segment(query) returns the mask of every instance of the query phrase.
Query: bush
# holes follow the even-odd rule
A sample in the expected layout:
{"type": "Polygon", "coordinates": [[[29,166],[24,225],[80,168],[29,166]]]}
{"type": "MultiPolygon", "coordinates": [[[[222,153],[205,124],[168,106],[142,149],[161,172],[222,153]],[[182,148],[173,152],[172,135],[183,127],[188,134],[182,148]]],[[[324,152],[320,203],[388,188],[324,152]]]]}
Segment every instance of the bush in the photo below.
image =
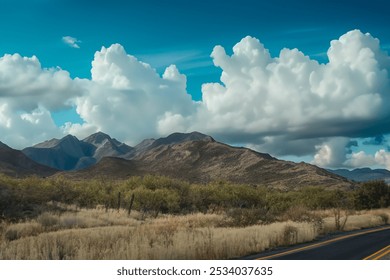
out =
{"type": "Polygon", "coordinates": [[[385,208],[390,206],[390,187],[383,181],[373,181],[364,183],[361,187],[356,190],[354,196],[354,200],[355,208],[360,209],[368,209],[385,208]]]}
{"type": "Polygon", "coordinates": [[[284,228],[283,233],[283,239],[282,244],[287,245],[292,245],[297,243],[298,241],[298,229],[294,226],[290,225],[286,225],[284,228]]]}
{"type": "Polygon", "coordinates": [[[269,213],[265,208],[234,208],[227,211],[226,214],[227,219],[226,222],[227,226],[242,227],[258,224],[265,224],[274,221],[273,217],[269,213]]]}
{"type": "Polygon", "coordinates": [[[385,213],[378,213],[377,216],[381,218],[380,219],[384,222],[382,223],[387,224],[389,223],[389,215],[388,215],[385,213]]]}
{"type": "Polygon", "coordinates": [[[6,229],[5,235],[5,239],[9,241],[11,241],[15,240],[19,238],[18,233],[18,231],[14,229],[8,229],[7,231],[6,229]]]}
{"type": "Polygon", "coordinates": [[[37,222],[40,223],[43,227],[48,228],[52,228],[58,226],[59,226],[59,224],[60,220],[58,216],[55,216],[49,213],[44,213],[39,216],[38,215],[37,222]]]}
{"type": "Polygon", "coordinates": [[[43,231],[41,225],[35,222],[25,222],[27,223],[23,223],[11,224],[7,226],[4,236],[6,240],[11,241],[25,237],[34,236],[38,235],[39,234],[43,231]]]}

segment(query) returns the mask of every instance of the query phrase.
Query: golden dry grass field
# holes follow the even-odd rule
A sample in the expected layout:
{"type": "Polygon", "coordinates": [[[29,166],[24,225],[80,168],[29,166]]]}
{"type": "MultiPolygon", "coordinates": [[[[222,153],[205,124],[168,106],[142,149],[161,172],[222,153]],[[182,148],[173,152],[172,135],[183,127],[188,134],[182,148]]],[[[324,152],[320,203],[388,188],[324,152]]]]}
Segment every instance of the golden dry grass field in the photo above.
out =
{"type": "MultiPolygon", "coordinates": [[[[133,211],[130,216],[123,210],[105,210],[102,206],[94,209],[81,209],[74,206],[62,205],[64,211],[60,213],[45,212],[36,218],[16,223],[4,222],[0,224],[0,259],[41,259],[45,260],[56,259],[208,259],[228,259],[242,256],[272,248],[310,241],[322,234],[336,231],[335,215],[332,210],[311,212],[318,218],[312,221],[302,222],[295,222],[286,217],[274,223],[239,227],[231,226],[230,218],[223,214],[207,214],[199,213],[184,215],[161,215],[157,218],[145,217],[139,212],[133,211]]],[[[390,208],[368,211],[356,211],[340,217],[342,223],[347,216],[344,231],[382,225],[390,221],[390,208]]]]}

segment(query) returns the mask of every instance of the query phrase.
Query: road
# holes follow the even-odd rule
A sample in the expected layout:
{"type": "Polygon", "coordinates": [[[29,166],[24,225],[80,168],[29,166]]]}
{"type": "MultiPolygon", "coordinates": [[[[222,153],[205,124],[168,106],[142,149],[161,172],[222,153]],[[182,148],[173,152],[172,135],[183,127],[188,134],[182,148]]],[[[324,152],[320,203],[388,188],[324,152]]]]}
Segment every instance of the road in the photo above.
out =
{"type": "Polygon", "coordinates": [[[378,259],[390,252],[390,226],[386,226],[378,228],[358,231],[333,237],[329,239],[302,245],[299,245],[285,249],[276,250],[272,252],[263,253],[246,257],[244,259],[264,259],[287,260],[351,260],[374,259],[378,259]]]}

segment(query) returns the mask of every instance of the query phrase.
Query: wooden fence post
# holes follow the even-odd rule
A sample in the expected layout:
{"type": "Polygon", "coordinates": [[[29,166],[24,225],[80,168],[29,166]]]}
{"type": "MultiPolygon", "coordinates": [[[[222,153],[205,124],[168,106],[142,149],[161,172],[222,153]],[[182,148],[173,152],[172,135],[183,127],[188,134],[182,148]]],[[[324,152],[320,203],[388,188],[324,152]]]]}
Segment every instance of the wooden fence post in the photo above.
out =
{"type": "Polygon", "coordinates": [[[121,192],[118,192],[118,212],[119,212],[121,204],[121,192]]]}
{"type": "Polygon", "coordinates": [[[134,201],[135,196],[133,192],[133,194],[131,196],[130,202],[128,210],[128,215],[130,216],[132,208],[134,201]]]}

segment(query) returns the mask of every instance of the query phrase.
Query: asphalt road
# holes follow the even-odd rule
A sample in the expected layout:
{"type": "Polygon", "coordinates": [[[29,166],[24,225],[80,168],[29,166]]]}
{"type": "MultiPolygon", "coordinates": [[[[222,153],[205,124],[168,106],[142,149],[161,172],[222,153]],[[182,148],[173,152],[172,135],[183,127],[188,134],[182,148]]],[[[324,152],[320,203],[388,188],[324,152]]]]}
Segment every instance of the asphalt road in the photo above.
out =
{"type": "Polygon", "coordinates": [[[246,258],[257,259],[293,260],[361,260],[366,258],[379,251],[381,251],[373,257],[381,256],[383,252],[390,252],[390,226],[377,228],[376,229],[364,230],[332,237],[332,238],[308,244],[289,247],[288,249],[276,250],[272,252],[249,256],[246,258]]]}

